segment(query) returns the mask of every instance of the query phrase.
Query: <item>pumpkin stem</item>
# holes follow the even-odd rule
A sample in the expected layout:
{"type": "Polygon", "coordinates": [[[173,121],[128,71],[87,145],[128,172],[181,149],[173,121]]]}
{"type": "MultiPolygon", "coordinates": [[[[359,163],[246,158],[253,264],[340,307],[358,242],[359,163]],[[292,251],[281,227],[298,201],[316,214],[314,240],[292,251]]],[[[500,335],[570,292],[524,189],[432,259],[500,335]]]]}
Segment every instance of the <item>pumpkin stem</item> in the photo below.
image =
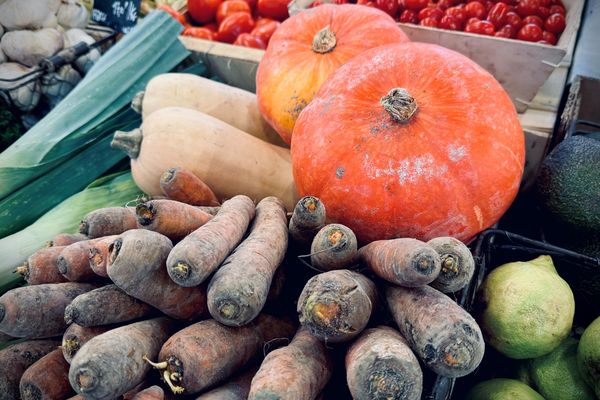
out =
{"type": "Polygon", "coordinates": [[[133,99],[131,103],[131,107],[136,113],[141,114],[142,114],[142,108],[145,91],[140,91],[134,95],[133,99]]]}
{"type": "Polygon", "coordinates": [[[337,43],[336,37],[334,32],[330,30],[330,26],[327,26],[321,30],[314,36],[313,43],[312,47],[313,51],[322,54],[327,53],[333,50],[337,43]]]}
{"type": "Polygon", "coordinates": [[[405,88],[394,88],[385,96],[381,98],[380,102],[384,108],[390,115],[392,119],[400,123],[408,123],[411,119],[418,109],[416,101],[405,88]]]}
{"type": "Polygon", "coordinates": [[[113,139],[111,143],[111,147],[117,149],[124,151],[130,158],[134,159],[138,157],[142,140],[142,131],[139,129],[135,129],[129,132],[121,131],[116,131],[114,135],[113,139]]]}

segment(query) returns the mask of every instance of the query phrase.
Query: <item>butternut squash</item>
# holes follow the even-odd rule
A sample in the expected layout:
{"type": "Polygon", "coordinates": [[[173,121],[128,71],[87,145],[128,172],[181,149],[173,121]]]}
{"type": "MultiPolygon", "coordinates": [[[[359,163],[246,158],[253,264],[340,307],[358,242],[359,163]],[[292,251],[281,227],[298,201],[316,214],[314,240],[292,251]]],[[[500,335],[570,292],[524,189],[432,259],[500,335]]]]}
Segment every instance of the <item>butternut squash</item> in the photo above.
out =
{"type": "Polygon", "coordinates": [[[153,196],[161,196],[160,178],[164,171],[170,168],[180,168],[190,170],[210,187],[221,202],[238,194],[244,194],[256,201],[268,196],[276,196],[284,202],[287,210],[292,210],[299,198],[295,190],[291,168],[290,150],[263,141],[211,116],[195,110],[179,107],[168,107],[157,110],[145,118],[140,128],[130,132],[116,132],[112,143],[113,147],[125,151],[130,157],[133,177],[138,186],[146,193],[153,196]]]}
{"type": "Polygon", "coordinates": [[[132,104],[133,108],[142,114],[143,119],[158,109],[169,107],[183,107],[193,109],[215,117],[251,135],[273,144],[285,147],[289,147],[262,117],[258,109],[256,94],[196,75],[181,73],[169,73],[159,75],[150,80],[146,87],[145,91],[138,94],[132,104]]]}

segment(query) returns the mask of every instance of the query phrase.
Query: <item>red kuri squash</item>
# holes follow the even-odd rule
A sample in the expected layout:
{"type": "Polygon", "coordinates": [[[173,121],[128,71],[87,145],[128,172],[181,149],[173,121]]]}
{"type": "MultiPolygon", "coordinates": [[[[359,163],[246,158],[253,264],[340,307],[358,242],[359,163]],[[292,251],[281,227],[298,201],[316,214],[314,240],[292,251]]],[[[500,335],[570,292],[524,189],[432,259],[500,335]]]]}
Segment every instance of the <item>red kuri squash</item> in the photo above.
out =
{"type": "Polygon", "coordinates": [[[397,237],[412,237],[425,240],[441,236],[452,236],[462,240],[468,240],[497,221],[510,205],[518,191],[524,167],[524,135],[514,107],[508,95],[491,75],[465,56],[439,46],[419,43],[406,43],[385,46],[364,52],[336,71],[326,82],[300,116],[294,128],[291,148],[294,178],[300,195],[315,195],[323,201],[332,220],[350,227],[362,242],[397,237]]]}
{"type": "Polygon", "coordinates": [[[302,12],[284,21],[272,36],[267,49],[258,67],[256,82],[259,108],[265,118],[289,145],[294,124],[301,111],[310,101],[323,82],[340,66],[358,54],[368,49],[386,44],[410,41],[391,17],[378,9],[352,4],[338,5],[327,4],[302,12]]]}

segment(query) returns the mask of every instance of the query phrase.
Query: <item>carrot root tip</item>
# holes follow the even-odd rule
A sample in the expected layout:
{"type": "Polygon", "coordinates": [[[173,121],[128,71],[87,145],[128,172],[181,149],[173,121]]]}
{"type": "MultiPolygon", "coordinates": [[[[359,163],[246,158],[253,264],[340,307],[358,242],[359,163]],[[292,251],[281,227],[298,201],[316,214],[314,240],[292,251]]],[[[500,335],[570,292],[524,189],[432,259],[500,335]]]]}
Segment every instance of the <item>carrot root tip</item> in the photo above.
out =
{"type": "Polygon", "coordinates": [[[28,277],[29,273],[29,267],[27,263],[26,263],[21,266],[17,267],[14,272],[26,278],[28,277]]]}
{"type": "Polygon", "coordinates": [[[54,245],[54,243],[51,239],[50,241],[46,241],[45,246],[47,248],[53,247],[54,245]]]}
{"type": "Polygon", "coordinates": [[[63,350],[64,349],[68,356],[72,358],[77,352],[80,348],[80,344],[79,340],[75,337],[68,339],[63,339],[62,346],[63,350]]]}
{"type": "Polygon", "coordinates": [[[174,394],[182,394],[185,390],[183,387],[179,386],[175,386],[171,381],[171,374],[166,370],[164,371],[163,372],[163,379],[167,384],[171,390],[174,394]]]}
{"type": "Polygon", "coordinates": [[[233,319],[239,314],[240,310],[238,305],[230,301],[223,301],[218,307],[218,311],[220,316],[226,319],[233,319]]]}
{"type": "Polygon", "coordinates": [[[186,280],[190,275],[190,268],[188,264],[182,261],[178,261],[172,268],[172,270],[173,276],[179,280],[186,280]]]}
{"type": "Polygon", "coordinates": [[[150,225],[155,218],[156,214],[152,205],[140,204],[136,206],[136,214],[138,218],[139,223],[144,226],[150,225]]]}
{"type": "Polygon", "coordinates": [[[119,238],[109,245],[109,263],[112,265],[118,256],[122,245],[122,239],[119,238]]]}
{"type": "Polygon", "coordinates": [[[458,259],[454,256],[450,254],[447,254],[442,256],[442,271],[446,274],[453,272],[454,274],[458,274],[459,272],[459,264],[458,259]]]}
{"type": "Polygon", "coordinates": [[[84,391],[82,392],[91,391],[97,384],[96,374],[94,374],[89,368],[81,368],[76,375],[76,382],[79,390],[84,391]]]}

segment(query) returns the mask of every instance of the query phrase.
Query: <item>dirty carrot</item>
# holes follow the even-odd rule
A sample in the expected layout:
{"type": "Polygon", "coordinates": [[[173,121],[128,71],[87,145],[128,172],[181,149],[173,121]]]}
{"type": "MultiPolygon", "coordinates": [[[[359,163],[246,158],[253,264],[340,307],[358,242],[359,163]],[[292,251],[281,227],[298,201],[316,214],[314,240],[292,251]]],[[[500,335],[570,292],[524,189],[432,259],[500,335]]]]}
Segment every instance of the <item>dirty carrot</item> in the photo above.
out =
{"type": "Polygon", "coordinates": [[[95,238],[104,236],[117,235],[131,229],[139,229],[134,207],[108,207],[98,209],[87,214],[80,223],[79,232],[91,238],[95,238]]]}
{"type": "Polygon", "coordinates": [[[272,351],[265,358],[256,374],[252,380],[248,400],[282,399],[314,399],[323,389],[331,377],[333,366],[331,356],[323,343],[304,328],[300,328],[289,345],[272,351]]]}
{"type": "Polygon", "coordinates": [[[417,358],[413,353],[404,338],[394,329],[384,326],[373,328],[365,330],[349,348],[345,358],[347,384],[354,400],[382,399],[415,400],[420,400],[423,386],[423,374],[417,358]]]}
{"type": "Polygon", "coordinates": [[[441,264],[440,257],[436,251],[426,243],[412,238],[401,238],[395,239],[374,241],[359,249],[359,259],[375,274],[392,283],[408,287],[423,286],[433,281],[440,274],[441,264]]]}
{"type": "Polygon", "coordinates": [[[178,241],[197,229],[213,218],[211,215],[194,206],[174,200],[161,199],[159,200],[151,200],[136,206],[136,214],[139,225],[143,228],[163,234],[173,241],[178,241]]]}
{"type": "Polygon", "coordinates": [[[103,277],[108,277],[108,274],[106,270],[109,252],[109,247],[119,235],[111,235],[99,238],[98,238],[90,243],[88,255],[88,259],[89,265],[93,272],[97,275],[103,277]]]}
{"type": "Polygon", "coordinates": [[[449,377],[462,377],[474,371],[482,360],[484,352],[484,343],[481,331],[473,317],[447,296],[439,291],[429,286],[424,286],[416,288],[407,288],[389,285],[386,291],[387,303],[400,331],[409,344],[414,353],[432,370],[439,375],[449,377]]]}
{"type": "Polygon", "coordinates": [[[192,172],[188,170],[180,168],[171,168],[164,172],[160,179],[160,188],[167,198],[192,205],[205,206],[217,206],[221,204],[213,191],[199,178],[192,172]]]}
{"type": "Polygon", "coordinates": [[[313,239],[311,246],[311,263],[314,268],[320,271],[327,271],[346,268],[353,264],[356,258],[357,252],[357,240],[355,235],[351,229],[341,224],[329,224],[320,229],[313,239]]]}
{"type": "Polygon", "coordinates": [[[69,380],[75,391],[87,398],[98,400],[107,400],[116,398],[139,384],[150,370],[150,366],[144,361],[145,357],[156,357],[162,345],[174,331],[175,327],[172,321],[167,318],[157,318],[134,323],[111,330],[93,338],[84,345],[76,354],[72,360],[69,372],[69,380]]]}
{"type": "Polygon", "coordinates": [[[77,282],[87,282],[99,280],[99,276],[94,273],[89,264],[89,256],[90,248],[97,239],[92,239],[74,243],[65,247],[59,256],[57,262],[59,272],[70,281],[77,282]]]}
{"type": "Polygon", "coordinates": [[[160,386],[154,385],[137,393],[131,400],[164,400],[165,394],[163,390],[160,386]]]}
{"type": "Polygon", "coordinates": [[[474,274],[475,264],[473,257],[468,247],[461,241],[452,237],[438,237],[426,242],[440,255],[441,261],[441,271],[439,275],[430,285],[444,293],[449,293],[457,291],[465,287],[471,280],[474,274]]]}
{"type": "Polygon", "coordinates": [[[322,340],[330,342],[340,342],[347,341],[358,335],[366,326],[369,321],[377,299],[376,285],[364,275],[348,270],[335,270],[316,275],[307,282],[298,300],[297,309],[301,324],[309,329],[311,333],[322,340]]]}
{"type": "Polygon", "coordinates": [[[47,340],[34,340],[26,341],[11,345],[1,350],[0,351],[0,400],[11,400],[18,399],[20,395],[19,390],[19,383],[24,372],[33,364],[45,355],[54,350],[60,345],[57,340],[47,340]]]}
{"type": "Polygon", "coordinates": [[[314,237],[321,228],[325,225],[326,215],[326,210],[324,204],[319,198],[312,196],[305,196],[299,200],[294,209],[289,222],[289,233],[293,240],[305,244],[311,243],[314,237]]]}
{"type": "Polygon", "coordinates": [[[196,208],[200,209],[200,210],[205,212],[213,216],[216,216],[218,212],[219,212],[221,207],[219,206],[197,206],[196,208]]]}
{"type": "Polygon", "coordinates": [[[282,320],[261,313],[254,321],[247,325],[235,328],[222,325],[215,320],[207,320],[196,323],[187,327],[173,335],[163,346],[158,357],[159,362],[155,363],[149,359],[149,364],[160,370],[163,379],[175,394],[183,393],[192,394],[197,393],[213,385],[223,382],[243,367],[255,357],[262,354],[265,343],[278,338],[289,338],[293,333],[295,329],[293,325],[287,321],[282,320]]]}
{"type": "Polygon", "coordinates": [[[274,274],[284,258],[288,242],[287,218],[283,203],[277,197],[266,197],[260,201],[256,207],[256,214],[247,237],[224,262],[222,267],[216,271],[209,284],[207,295],[208,309],[214,319],[228,326],[240,326],[246,324],[255,318],[262,310],[266,301],[274,274]]]}
{"type": "Polygon", "coordinates": [[[86,240],[89,238],[82,234],[74,234],[62,233],[56,235],[52,240],[48,242],[48,247],[59,246],[66,246],[75,243],[79,241],[86,240]]]}
{"type": "Polygon", "coordinates": [[[68,323],[75,323],[85,327],[92,327],[102,325],[106,325],[130,321],[140,318],[149,316],[156,312],[151,306],[129,295],[117,286],[113,284],[96,289],[76,297],[65,309],[65,321],[68,323]]]}
{"type": "Polygon", "coordinates": [[[64,311],[68,304],[76,297],[81,294],[96,288],[93,284],[67,282],[20,287],[10,290],[0,297],[0,330],[14,337],[42,338],[62,335],[67,326],[64,320],[64,311]]]}
{"type": "Polygon", "coordinates": [[[68,327],[63,335],[61,347],[64,358],[69,365],[72,359],[82,346],[94,337],[114,328],[114,326],[106,326],[84,327],[75,323],[71,323],[68,327]]]}
{"type": "Polygon", "coordinates": [[[250,389],[251,382],[259,367],[253,367],[227,380],[228,382],[199,396],[194,400],[247,400],[250,389]]]}
{"type": "Polygon", "coordinates": [[[20,389],[21,400],[49,400],[62,399],[72,396],[74,392],[69,383],[68,377],[69,365],[65,360],[60,349],[55,349],[37,361],[26,370],[22,376],[19,387],[20,389]]]}
{"type": "Polygon", "coordinates": [[[69,280],[61,274],[58,269],[58,259],[63,249],[67,246],[55,246],[53,247],[43,248],[38,250],[28,258],[24,265],[17,268],[15,272],[22,275],[29,285],[35,285],[47,283],[57,283],[66,282],[69,280]]]}
{"type": "Polygon", "coordinates": [[[156,232],[139,229],[128,231],[119,236],[110,247],[110,251],[107,271],[110,278],[116,285],[129,295],[153,306],[172,318],[181,319],[188,319],[197,318],[208,313],[205,287],[181,287],[170,279],[165,267],[165,262],[172,248],[172,242],[166,237],[156,232]]]}
{"type": "Polygon", "coordinates": [[[210,221],[187,236],[176,245],[168,256],[167,265],[168,274],[175,283],[187,287],[197,286],[216,270],[230,253],[240,242],[250,223],[255,214],[255,205],[249,197],[242,195],[238,195],[224,202],[216,216],[210,221]]]}

